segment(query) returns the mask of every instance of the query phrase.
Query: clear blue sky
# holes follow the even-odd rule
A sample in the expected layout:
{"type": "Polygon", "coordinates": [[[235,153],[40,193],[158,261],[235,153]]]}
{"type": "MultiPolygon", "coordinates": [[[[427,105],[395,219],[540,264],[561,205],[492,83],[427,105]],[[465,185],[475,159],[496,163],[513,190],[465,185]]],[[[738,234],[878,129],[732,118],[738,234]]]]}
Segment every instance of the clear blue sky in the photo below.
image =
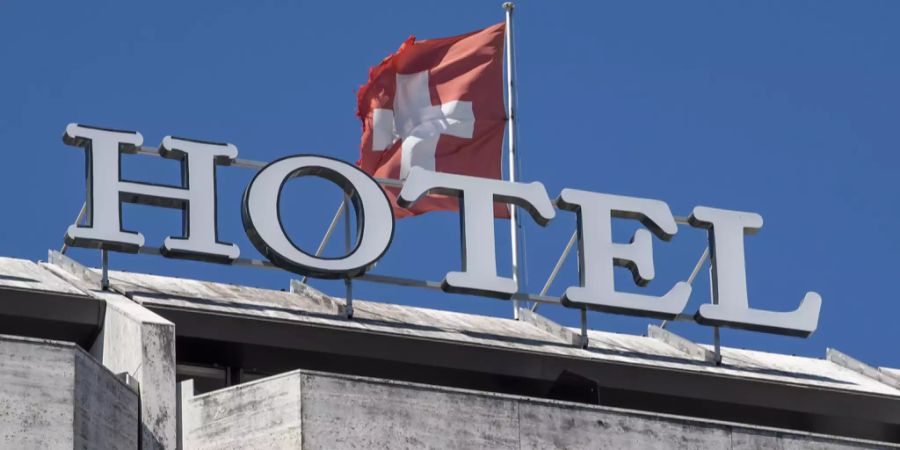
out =
{"type": "MultiPolygon", "coordinates": [[[[900,3],[893,1],[518,2],[516,24],[523,179],[543,181],[552,197],[565,187],[665,200],[678,216],[700,205],[759,212],[766,222],[760,233],[747,239],[750,302],[755,308],[794,309],[808,289],[820,292],[824,301],[818,330],[809,340],[725,329],[723,345],[822,357],[826,347],[835,347],[875,365],[900,367],[900,298],[897,293],[900,245],[900,186],[900,3]]],[[[166,134],[234,143],[243,158],[267,161],[295,153],[318,153],[355,162],[361,128],[354,114],[356,88],[366,80],[367,71],[411,34],[424,38],[459,34],[502,21],[500,1],[406,2],[45,2],[0,0],[0,140],[4,148],[0,182],[4,188],[1,255],[38,260],[57,247],[84,199],[84,152],[64,145],[60,138],[68,122],[137,130],[155,147],[166,134]]],[[[374,272],[438,280],[459,265],[457,215],[437,213],[399,222],[393,246],[374,272]]],[[[112,254],[113,268],[283,289],[287,287],[290,273],[167,260],[158,257],[112,254]]],[[[325,182],[292,181],[281,206],[292,238],[313,249],[339,202],[339,191],[325,182]]],[[[509,302],[436,292],[357,283],[356,297],[510,317],[509,302]]],[[[683,227],[671,243],[654,242],[657,277],[644,292],[660,294],[687,277],[705,245],[705,232],[683,227]]],[[[538,292],[572,231],[575,217],[564,211],[545,229],[526,222],[528,290],[538,292]]],[[[247,169],[225,168],[219,170],[220,237],[239,244],[244,256],[256,256],[240,225],[239,199],[252,173],[247,169]]],[[[125,226],[142,231],[153,246],[179,230],[180,218],[175,211],[143,206],[125,206],[125,226]]],[[[177,165],[157,158],[127,156],[124,176],[145,181],[178,182],[177,165]]],[[[650,320],[590,313],[591,328],[643,335],[650,320]]],[[[671,329],[699,342],[711,342],[711,328],[678,322],[671,329]]],[[[577,326],[578,311],[546,306],[541,311],[556,321],[577,326]]],[[[707,276],[699,276],[687,313],[709,300],[707,276]]],[[[557,295],[577,278],[572,257],[550,292],[557,295]]],[[[499,263],[508,273],[506,222],[497,223],[499,263]]],[[[86,264],[99,264],[98,251],[75,249],[70,254],[86,264]]],[[[626,240],[637,226],[626,221],[616,224],[616,238],[626,240]]],[[[334,295],[344,295],[340,283],[316,281],[312,284],[334,295]]],[[[620,290],[637,290],[624,272],[616,279],[620,290]]]]}

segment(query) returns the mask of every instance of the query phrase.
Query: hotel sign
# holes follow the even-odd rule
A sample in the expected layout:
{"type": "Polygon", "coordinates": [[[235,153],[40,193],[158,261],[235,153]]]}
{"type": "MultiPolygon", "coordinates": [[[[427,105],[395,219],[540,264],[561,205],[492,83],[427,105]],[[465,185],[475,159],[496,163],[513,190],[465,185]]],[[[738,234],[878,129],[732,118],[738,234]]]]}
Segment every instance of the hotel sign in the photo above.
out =
{"type": "MultiPolygon", "coordinates": [[[[613,276],[615,266],[627,267],[641,287],[654,278],[653,236],[668,242],[678,233],[676,221],[666,202],[564,188],[554,202],[540,182],[522,183],[436,172],[413,166],[398,196],[399,205],[407,208],[431,193],[459,197],[463,246],[461,271],[447,272],[441,287],[446,291],[509,299],[518,291],[513,279],[497,275],[494,236],[494,202],[513,204],[528,212],[532,219],[542,226],[553,220],[559,209],[577,217],[579,284],[568,287],[560,300],[564,306],[671,320],[683,312],[693,289],[687,282],[678,282],[662,297],[616,291],[613,276]],[[612,218],[639,220],[643,226],[627,244],[612,242],[612,218]]],[[[391,204],[377,180],[349,163],[318,155],[294,155],[271,162],[257,173],[243,194],[241,213],[245,232],[256,249],[278,267],[301,275],[323,278],[353,278],[365,274],[389,249],[395,229],[391,204]],[[329,258],[313,255],[294,245],[285,230],[278,212],[282,188],[290,178],[305,176],[323,177],[340,187],[349,197],[357,215],[356,246],[346,256],[329,258]]],[[[136,152],[144,142],[140,133],[69,124],[62,139],[66,144],[83,148],[86,154],[87,221],[68,227],[65,238],[67,245],[137,253],[146,243],[141,233],[122,229],[121,202],[136,203],[180,209],[184,218],[181,235],[166,237],[160,250],[164,256],[231,264],[241,255],[237,245],[220,240],[217,231],[216,192],[216,167],[233,164],[238,154],[236,146],[165,136],[159,148],[160,156],[181,162],[182,186],[165,186],[121,179],[121,154],[136,152]]],[[[762,228],[762,217],[754,213],[697,206],[689,217],[689,225],[707,231],[711,258],[712,303],[702,305],[694,316],[699,324],[731,327],[806,337],[816,329],[821,303],[820,295],[809,291],[794,311],[778,312],[752,308],[748,299],[743,238],[762,228]]]]}

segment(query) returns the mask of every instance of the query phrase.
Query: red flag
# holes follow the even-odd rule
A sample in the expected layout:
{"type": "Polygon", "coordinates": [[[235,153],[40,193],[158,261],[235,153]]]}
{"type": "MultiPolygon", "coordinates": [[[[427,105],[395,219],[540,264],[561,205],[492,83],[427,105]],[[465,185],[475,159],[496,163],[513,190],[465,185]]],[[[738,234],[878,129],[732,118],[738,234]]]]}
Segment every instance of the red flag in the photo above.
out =
{"type": "MultiPolygon", "coordinates": [[[[419,166],[436,171],[497,179],[501,178],[502,147],[506,118],[503,105],[502,68],[504,24],[500,23],[485,29],[455,37],[417,41],[414,36],[407,39],[398,50],[370,70],[368,83],[359,89],[357,114],[363,125],[360,158],[356,165],[376,178],[405,179],[410,167],[419,166]]],[[[393,204],[395,217],[400,218],[436,210],[458,210],[457,199],[435,195],[421,200],[410,209],[399,208],[395,202],[400,188],[384,187],[393,204]]],[[[509,217],[508,208],[498,203],[494,213],[500,217],[509,217]]]]}

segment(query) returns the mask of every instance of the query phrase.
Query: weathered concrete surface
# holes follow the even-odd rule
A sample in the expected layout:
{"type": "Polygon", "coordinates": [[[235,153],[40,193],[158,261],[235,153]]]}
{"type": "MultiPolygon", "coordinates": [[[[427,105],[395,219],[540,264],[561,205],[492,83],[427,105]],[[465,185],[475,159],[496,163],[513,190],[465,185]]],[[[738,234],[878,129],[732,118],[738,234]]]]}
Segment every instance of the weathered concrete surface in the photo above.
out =
{"type": "Polygon", "coordinates": [[[669,345],[700,361],[709,362],[715,362],[715,353],[702,346],[695,343],[678,335],[658,326],[652,324],[648,326],[648,337],[656,339],[669,345]]]}
{"type": "Polygon", "coordinates": [[[396,335],[402,337],[437,339],[476,345],[496,345],[530,351],[542,348],[565,347],[559,339],[527,323],[513,320],[382,303],[354,300],[354,319],[349,321],[344,317],[341,305],[344,300],[330,299],[314,289],[307,287],[290,292],[276,291],[221,283],[111,271],[110,276],[111,286],[146,306],[184,309],[251,318],[294,322],[298,324],[331,327],[356,331],[396,335]]]}
{"type": "Polygon", "coordinates": [[[669,449],[673,448],[734,449],[847,449],[899,448],[887,444],[642,412],[366,378],[305,371],[296,371],[193,397],[189,382],[184,383],[182,399],[184,448],[279,448],[338,449],[397,448],[586,449],[669,449]]]}
{"type": "Polygon", "coordinates": [[[517,404],[512,398],[485,394],[475,395],[428,386],[358,378],[294,372],[302,381],[303,431],[303,448],[454,448],[481,448],[490,449],[517,448],[519,430],[516,425],[518,417],[517,404]]]}
{"type": "Polygon", "coordinates": [[[570,329],[560,325],[535,312],[528,308],[523,308],[519,307],[519,317],[521,321],[527,323],[556,337],[567,344],[576,347],[581,346],[582,342],[581,335],[574,332],[570,329]]]}
{"type": "Polygon", "coordinates": [[[299,295],[304,299],[316,305],[317,308],[321,308],[335,315],[342,316],[346,316],[346,300],[342,301],[327,295],[296,279],[290,279],[290,292],[299,295]]]}
{"type": "Polygon", "coordinates": [[[172,323],[117,292],[99,290],[99,280],[92,271],[63,255],[51,251],[52,264],[44,265],[48,270],[90,295],[107,303],[101,331],[89,352],[115,373],[127,373],[140,384],[141,438],[142,448],[174,448],[176,444],[176,394],[175,329],[172,323]]]}
{"type": "MultiPolygon", "coordinates": [[[[522,321],[365,301],[355,300],[355,320],[345,320],[340,310],[340,302],[306,286],[292,293],[235,285],[152,275],[112,271],[110,275],[112,288],[140,304],[254,318],[282,320],[305,324],[466,344],[496,347],[592,360],[634,364],[790,384],[896,397],[900,397],[900,389],[872,378],[821,359],[723,347],[724,365],[700,364],[672,346],[652,338],[589,330],[590,348],[582,349],[569,345],[560,345],[559,334],[522,321]]],[[[72,261],[64,256],[59,263],[38,265],[32,262],[10,258],[0,258],[0,286],[73,294],[81,293],[97,295],[99,286],[98,270],[85,268],[76,262],[64,270],[61,261],[72,261]],[[79,277],[66,270],[82,271],[79,277]]],[[[886,374],[900,376],[899,369],[880,368],[886,374]]],[[[579,330],[565,329],[567,336],[578,336],[579,330]]]]}
{"type": "Polygon", "coordinates": [[[765,428],[748,427],[724,422],[706,421],[676,416],[644,413],[612,408],[588,407],[551,402],[521,400],[519,406],[521,439],[519,448],[528,449],[546,448],[585,449],[636,449],[649,450],[688,449],[780,450],[795,449],[877,449],[898,448],[889,444],[765,428]]]}
{"type": "Polygon", "coordinates": [[[138,381],[141,387],[141,419],[142,449],[154,448],[167,449],[175,447],[176,427],[176,392],[175,333],[173,324],[132,301],[117,294],[104,294],[107,305],[103,328],[90,352],[107,367],[116,372],[127,372],[138,381]]]}
{"type": "MultiPolygon", "coordinates": [[[[638,365],[761,381],[896,397],[900,397],[900,389],[821,359],[722,347],[723,364],[719,366],[711,363],[701,364],[693,357],[665,342],[653,338],[592,330],[588,331],[590,343],[587,350],[568,344],[568,336],[580,336],[580,330],[568,328],[563,331],[555,331],[523,321],[359,300],[354,300],[354,320],[346,320],[340,312],[338,300],[326,301],[322,294],[309,287],[288,292],[170,277],[112,271],[110,277],[112,286],[146,306],[198,311],[249,318],[284,321],[298,324],[414,338],[545,354],[549,356],[638,365]]],[[[710,345],[697,345],[709,351],[710,345]]]]}
{"type": "Polygon", "coordinates": [[[44,269],[41,265],[27,260],[8,258],[0,258],[0,287],[34,290],[62,294],[84,294],[81,290],[44,269]]]}
{"type": "Polygon", "coordinates": [[[59,342],[0,335],[0,440],[2,449],[62,449],[69,448],[112,449],[136,449],[138,444],[138,394],[115,375],[74,344],[59,342]]]}
{"type": "Polygon", "coordinates": [[[192,381],[181,382],[181,425],[182,433],[179,439],[178,449],[246,448],[273,449],[289,449],[298,448],[301,438],[301,380],[295,376],[275,376],[262,383],[246,383],[212,394],[194,397],[192,381]]]}
{"type": "Polygon", "coordinates": [[[860,361],[833,348],[826,349],[826,359],[840,366],[896,388],[900,389],[900,378],[891,371],[873,367],[860,361]]]}
{"type": "MultiPolygon", "coordinates": [[[[106,359],[118,371],[134,373],[137,378],[145,378],[142,361],[163,357],[163,364],[156,369],[160,382],[144,380],[145,396],[151,395],[156,386],[160,387],[159,404],[175,403],[171,382],[164,382],[175,371],[166,369],[171,347],[165,343],[165,334],[145,333],[144,319],[157,320],[154,316],[141,317],[129,315],[135,305],[174,310],[193,311],[203,315],[262,320],[311,328],[316,327],[393,337],[478,348],[487,348],[573,361],[661,369],[677,375],[686,373],[725,379],[788,386],[799,392],[848,393],[861,400],[900,398],[900,389],[881,380],[821,359],[728,348],[722,348],[724,362],[722,366],[696,361],[674,347],[652,338],[589,330],[590,348],[582,349],[566,344],[553,331],[520,321],[357,300],[354,320],[346,320],[340,313],[339,303],[311,289],[290,293],[249,287],[149,275],[115,272],[111,274],[113,292],[100,292],[95,270],[82,268],[76,275],[53,264],[38,265],[0,257],[0,286],[31,291],[90,296],[121,307],[107,315],[111,320],[118,315],[138,319],[130,323],[119,319],[119,327],[104,323],[105,333],[92,350],[102,356],[107,345],[119,348],[106,359]],[[149,346],[147,338],[156,342],[149,346]]],[[[173,408],[156,408],[156,417],[162,417],[158,427],[149,431],[159,445],[174,441],[174,427],[165,424],[175,417],[173,408]]],[[[502,369],[518,375],[523,371],[532,370],[527,376],[542,378],[542,364],[528,366],[505,365],[502,369]]],[[[485,358],[476,361],[478,365],[502,374],[495,361],[485,358]]],[[[851,418],[857,413],[852,407],[830,409],[851,418]]],[[[890,408],[884,408],[880,414],[895,423],[896,413],[890,408]]],[[[880,368],[881,373],[899,375],[895,369],[880,368]]],[[[435,358],[426,362],[439,367],[444,362],[435,358]]],[[[753,404],[757,397],[736,400],[753,404]]],[[[798,409],[804,411],[805,403],[800,401],[798,409]]],[[[871,409],[859,408],[862,413],[871,409]]]]}

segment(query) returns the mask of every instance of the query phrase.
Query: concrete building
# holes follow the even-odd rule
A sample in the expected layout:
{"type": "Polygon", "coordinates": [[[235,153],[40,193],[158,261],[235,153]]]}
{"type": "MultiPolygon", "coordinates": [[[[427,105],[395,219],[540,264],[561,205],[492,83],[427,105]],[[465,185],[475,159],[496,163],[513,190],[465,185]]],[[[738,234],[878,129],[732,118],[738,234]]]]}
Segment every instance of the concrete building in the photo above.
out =
{"type": "Polygon", "coordinates": [[[724,348],[718,365],[709,347],[689,342],[661,328],[651,327],[645,337],[590,330],[588,348],[581,348],[579,331],[562,327],[524,309],[520,321],[355,300],[353,319],[344,318],[344,299],[330,297],[295,281],[286,292],[134,273],[110,272],[109,290],[100,289],[100,273],[55,252],[46,263],[0,258],[0,434],[3,448],[509,448],[642,448],[790,449],[795,448],[900,448],[900,370],[870,367],[832,349],[821,359],[724,348]]]}

